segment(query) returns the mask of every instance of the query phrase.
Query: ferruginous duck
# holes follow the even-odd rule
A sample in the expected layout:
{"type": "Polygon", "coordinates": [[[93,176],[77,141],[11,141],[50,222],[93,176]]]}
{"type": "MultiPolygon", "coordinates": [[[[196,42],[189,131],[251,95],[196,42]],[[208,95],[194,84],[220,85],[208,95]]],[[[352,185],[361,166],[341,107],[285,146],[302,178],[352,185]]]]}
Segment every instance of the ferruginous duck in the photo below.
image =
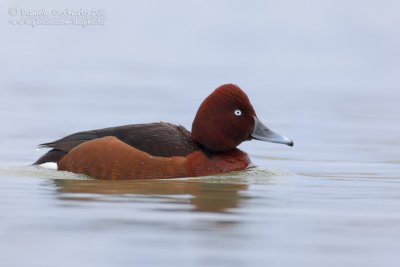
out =
{"type": "Polygon", "coordinates": [[[53,148],[33,164],[41,164],[52,163],[56,169],[91,176],[99,179],[112,180],[173,178],[203,176],[242,170],[246,169],[251,163],[247,154],[236,147],[243,142],[254,139],[293,146],[293,141],[270,130],[259,120],[246,94],[237,86],[233,84],[224,84],[216,89],[203,101],[198,110],[192,125],[192,132],[180,126],[162,122],[145,124],[137,124],[86,131],[75,133],[53,142],[45,143],[39,146],[53,148]]]}

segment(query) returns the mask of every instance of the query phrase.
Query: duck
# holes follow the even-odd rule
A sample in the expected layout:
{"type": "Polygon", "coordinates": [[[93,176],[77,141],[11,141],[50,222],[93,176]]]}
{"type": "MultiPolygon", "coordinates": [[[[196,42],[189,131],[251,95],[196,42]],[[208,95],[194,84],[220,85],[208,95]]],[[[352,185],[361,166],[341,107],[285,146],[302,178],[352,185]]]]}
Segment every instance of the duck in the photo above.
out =
{"type": "Polygon", "coordinates": [[[66,171],[105,180],[161,179],[206,176],[245,170],[251,166],[249,155],[236,147],[244,141],[257,140],[294,146],[292,140],[271,130],[260,121],[246,93],[238,86],[234,84],[223,84],[206,97],[198,109],[192,124],[191,132],[181,125],[176,125],[164,122],[141,124],[134,124],[79,132],[64,137],[56,141],[40,144],[39,147],[51,149],[32,164],[43,166],[50,166],[59,171],[66,171]]]}

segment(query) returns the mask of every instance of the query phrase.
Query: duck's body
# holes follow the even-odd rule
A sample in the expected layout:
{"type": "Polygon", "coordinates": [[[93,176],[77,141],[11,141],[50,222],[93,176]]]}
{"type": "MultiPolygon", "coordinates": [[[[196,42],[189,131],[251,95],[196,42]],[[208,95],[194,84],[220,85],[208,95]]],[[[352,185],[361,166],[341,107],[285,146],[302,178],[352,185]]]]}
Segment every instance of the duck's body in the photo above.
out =
{"type": "Polygon", "coordinates": [[[276,134],[267,128],[257,119],[254,110],[245,94],[236,85],[228,84],[218,88],[203,102],[198,111],[192,127],[192,133],[183,127],[167,123],[136,124],[81,132],[70,135],[56,141],[40,145],[52,149],[34,163],[41,164],[52,162],[57,163],[57,169],[91,176],[101,179],[119,180],[124,179],[147,179],[168,178],[202,176],[241,170],[245,169],[251,164],[248,155],[235,147],[242,142],[251,139],[256,139],[293,145],[292,141],[276,134]]]}
{"type": "Polygon", "coordinates": [[[43,164],[49,162],[57,162],[57,169],[85,174],[101,179],[109,179],[113,180],[126,179],[167,178],[201,176],[246,169],[250,163],[246,153],[236,149],[227,152],[211,153],[200,147],[192,138],[190,132],[181,126],[161,122],[157,123],[130,125],[94,130],[76,133],[65,137],[59,140],[40,146],[53,148],[34,163],[43,164]]]}

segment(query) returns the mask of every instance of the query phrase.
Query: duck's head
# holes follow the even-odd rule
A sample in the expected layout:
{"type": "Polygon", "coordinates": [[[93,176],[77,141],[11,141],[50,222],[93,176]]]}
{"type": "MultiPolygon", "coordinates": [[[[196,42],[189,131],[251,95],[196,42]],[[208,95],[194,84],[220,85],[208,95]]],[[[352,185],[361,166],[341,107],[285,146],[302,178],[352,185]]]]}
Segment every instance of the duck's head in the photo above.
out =
{"type": "Polygon", "coordinates": [[[216,89],[203,101],[198,110],[192,125],[192,135],[193,139],[208,149],[214,151],[227,151],[236,147],[244,141],[254,139],[275,143],[279,143],[293,146],[293,141],[286,137],[278,134],[266,127],[257,117],[253,107],[250,102],[246,94],[237,86],[233,84],[224,84],[216,89]]]}

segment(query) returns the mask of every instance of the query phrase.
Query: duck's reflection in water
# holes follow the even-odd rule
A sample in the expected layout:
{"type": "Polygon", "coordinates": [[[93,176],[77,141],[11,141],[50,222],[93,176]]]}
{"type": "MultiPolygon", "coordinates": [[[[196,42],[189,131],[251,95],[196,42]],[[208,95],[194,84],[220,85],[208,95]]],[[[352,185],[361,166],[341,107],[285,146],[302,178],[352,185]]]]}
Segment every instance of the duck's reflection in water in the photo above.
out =
{"type": "Polygon", "coordinates": [[[140,180],[130,181],[113,181],[91,180],[82,180],[54,179],[53,182],[57,188],[57,192],[63,194],[58,196],[65,200],[84,200],[88,201],[95,200],[99,200],[98,195],[131,196],[150,196],[168,198],[168,202],[185,203],[189,202],[192,205],[191,210],[195,211],[216,212],[224,212],[230,209],[239,207],[241,201],[245,199],[239,192],[247,190],[248,185],[240,183],[213,182],[201,180],[150,180],[144,181],[140,180]],[[95,194],[92,196],[86,194],[95,194]]]}

